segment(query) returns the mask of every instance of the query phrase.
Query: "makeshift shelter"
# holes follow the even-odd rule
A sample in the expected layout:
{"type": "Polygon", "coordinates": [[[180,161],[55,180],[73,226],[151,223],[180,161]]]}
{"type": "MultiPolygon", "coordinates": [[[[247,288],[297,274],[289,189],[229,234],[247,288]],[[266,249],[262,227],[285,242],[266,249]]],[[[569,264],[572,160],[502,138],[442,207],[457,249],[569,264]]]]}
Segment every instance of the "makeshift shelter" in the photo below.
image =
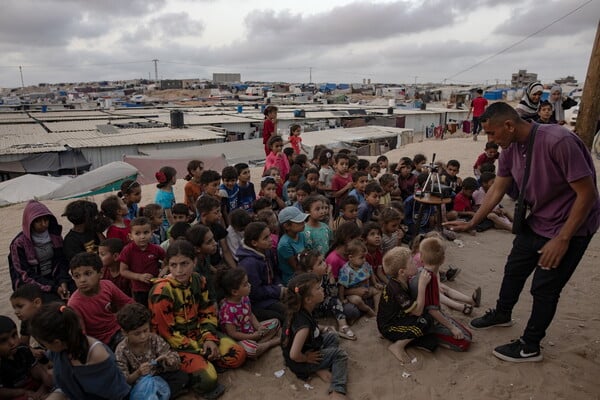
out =
{"type": "Polygon", "coordinates": [[[413,133],[412,129],[400,128],[370,125],[361,127],[332,129],[302,133],[302,147],[305,152],[312,156],[315,145],[324,145],[329,148],[335,149],[344,148],[356,149],[359,155],[378,155],[412,141],[413,133]]]}
{"type": "Polygon", "coordinates": [[[67,176],[53,177],[30,174],[26,174],[0,183],[0,206],[23,202],[38,198],[57,189],[66,182],[73,179],[67,176]]]}
{"type": "Polygon", "coordinates": [[[122,182],[127,179],[136,179],[138,172],[135,167],[127,163],[118,161],[119,162],[113,162],[74,178],[65,183],[58,188],[38,198],[43,200],[66,199],[70,198],[87,196],[119,190],[122,182]]]}
{"type": "Polygon", "coordinates": [[[4,180],[26,174],[37,174],[57,176],[62,175],[77,175],[89,170],[91,165],[79,150],[69,148],[66,151],[58,152],[34,153],[18,161],[6,162],[0,163],[0,173],[4,180]]]}

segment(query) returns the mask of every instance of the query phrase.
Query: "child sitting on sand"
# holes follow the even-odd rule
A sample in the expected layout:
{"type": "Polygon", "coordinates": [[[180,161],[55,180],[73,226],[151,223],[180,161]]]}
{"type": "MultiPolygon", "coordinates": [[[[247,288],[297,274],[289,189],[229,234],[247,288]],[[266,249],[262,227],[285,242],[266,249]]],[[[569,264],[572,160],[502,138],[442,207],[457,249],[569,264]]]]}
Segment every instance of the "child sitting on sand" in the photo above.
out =
{"type": "Polygon", "coordinates": [[[465,351],[469,348],[472,337],[470,331],[463,326],[457,321],[443,312],[441,309],[440,298],[440,291],[438,277],[439,269],[444,261],[445,255],[444,245],[441,239],[432,237],[423,240],[420,244],[419,248],[424,267],[410,280],[409,287],[413,299],[418,299],[419,295],[419,283],[421,274],[428,273],[431,275],[431,279],[425,290],[425,310],[435,320],[434,327],[434,332],[437,336],[439,345],[458,351],[465,351]]]}
{"type": "Polygon", "coordinates": [[[388,348],[396,358],[402,362],[410,362],[411,358],[406,352],[405,347],[411,342],[432,351],[437,347],[437,340],[428,332],[433,325],[433,318],[427,313],[423,314],[425,303],[425,290],[431,279],[431,274],[427,272],[422,273],[419,277],[417,285],[418,289],[418,294],[415,300],[411,299],[408,287],[408,279],[416,274],[417,270],[412,260],[410,250],[400,247],[396,247],[387,252],[383,259],[383,269],[390,278],[382,294],[377,317],[377,327],[382,336],[393,342],[388,348]]]}
{"type": "Polygon", "coordinates": [[[336,332],[327,332],[319,326],[312,314],[315,309],[324,299],[324,295],[320,278],[313,273],[301,273],[290,280],[286,294],[286,302],[289,316],[287,320],[282,341],[283,356],[287,367],[301,379],[308,379],[311,374],[316,373],[324,380],[330,383],[329,392],[330,397],[336,399],[345,399],[347,378],[347,363],[348,357],[345,351],[339,347],[339,340],[336,332]]]}

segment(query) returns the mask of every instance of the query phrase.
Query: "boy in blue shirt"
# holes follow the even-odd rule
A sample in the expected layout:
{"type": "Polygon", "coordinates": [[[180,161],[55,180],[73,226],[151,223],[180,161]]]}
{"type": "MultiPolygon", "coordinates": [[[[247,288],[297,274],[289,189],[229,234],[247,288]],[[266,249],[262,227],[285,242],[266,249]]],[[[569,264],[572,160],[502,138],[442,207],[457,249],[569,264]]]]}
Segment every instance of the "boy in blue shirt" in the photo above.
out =
{"type": "Polygon", "coordinates": [[[226,212],[227,216],[232,211],[239,207],[239,187],[237,183],[238,177],[238,173],[235,167],[231,166],[226,166],[222,171],[221,177],[222,179],[222,183],[219,187],[219,194],[221,198],[226,199],[225,203],[226,212]]]}
{"type": "Polygon", "coordinates": [[[238,207],[247,211],[251,211],[253,202],[256,200],[256,194],[254,186],[252,182],[250,181],[251,177],[250,170],[248,164],[244,163],[239,163],[234,166],[235,170],[236,168],[238,183],[237,182],[238,190],[238,207]]]}

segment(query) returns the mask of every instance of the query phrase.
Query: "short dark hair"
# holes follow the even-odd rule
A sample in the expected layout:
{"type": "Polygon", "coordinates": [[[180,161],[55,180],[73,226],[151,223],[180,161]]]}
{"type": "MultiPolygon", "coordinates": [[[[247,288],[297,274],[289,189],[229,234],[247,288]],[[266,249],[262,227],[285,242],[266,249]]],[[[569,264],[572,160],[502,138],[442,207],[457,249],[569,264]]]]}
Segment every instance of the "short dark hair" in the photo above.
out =
{"type": "Polygon", "coordinates": [[[190,211],[188,206],[186,204],[182,203],[175,203],[171,209],[172,214],[185,215],[189,215],[190,211]]]}
{"type": "Polygon", "coordinates": [[[310,185],[306,182],[303,182],[296,186],[296,192],[301,191],[303,191],[309,194],[312,192],[312,189],[310,185]]]}
{"type": "Polygon", "coordinates": [[[352,179],[353,183],[356,183],[362,177],[368,177],[368,173],[366,171],[358,170],[352,174],[352,179]]]}
{"type": "Polygon", "coordinates": [[[480,180],[482,184],[485,183],[489,182],[491,180],[495,179],[496,176],[495,173],[491,172],[482,172],[480,176],[480,180]]]}
{"type": "Polygon", "coordinates": [[[483,90],[482,89],[478,89],[477,88],[476,93],[481,94],[483,94],[483,90]]]}
{"type": "Polygon", "coordinates": [[[200,184],[205,185],[215,181],[219,181],[221,180],[221,176],[217,171],[211,170],[205,170],[200,177],[200,184]]]}
{"type": "Polygon", "coordinates": [[[239,175],[243,170],[248,169],[249,169],[249,165],[245,163],[238,163],[234,165],[239,177],[239,175]]]}
{"type": "Polygon", "coordinates": [[[170,239],[175,240],[176,240],[181,237],[184,237],[188,229],[190,229],[191,225],[186,222],[180,221],[178,222],[177,222],[171,226],[169,231],[170,239]]]}
{"type": "MultiPolygon", "coordinates": [[[[143,226],[147,225],[151,226],[151,224],[150,219],[144,216],[145,217],[137,217],[132,220],[130,224],[130,228],[134,226],[143,226]]],[[[145,212],[148,208],[146,205],[145,212]]]]}
{"type": "Polygon", "coordinates": [[[246,210],[238,208],[232,211],[229,215],[230,222],[231,226],[237,230],[243,229],[247,225],[252,222],[252,219],[246,210]]]}
{"type": "Polygon", "coordinates": [[[233,166],[228,166],[224,168],[223,168],[221,176],[223,180],[237,180],[239,174],[238,173],[237,169],[233,166]]]}
{"type": "Polygon", "coordinates": [[[10,318],[6,316],[2,315],[0,315],[0,334],[4,334],[12,332],[12,331],[17,329],[17,327],[14,321],[10,318]]]}
{"type": "Polygon", "coordinates": [[[301,127],[301,126],[297,124],[294,124],[290,126],[290,134],[291,134],[297,130],[302,128],[301,127]]]}
{"type": "MultiPolygon", "coordinates": [[[[155,203],[150,203],[143,207],[143,209],[142,213],[144,218],[153,218],[156,213],[160,211],[161,213],[163,208],[159,205],[155,203]]],[[[136,218],[130,222],[132,223],[133,225],[133,221],[138,218],[136,218]]],[[[151,221],[146,222],[149,224],[150,222],[151,221]]],[[[140,225],[144,225],[141,222],[140,225]]]]}
{"type": "Polygon", "coordinates": [[[290,147],[287,147],[283,149],[283,153],[288,157],[293,156],[294,152],[294,149],[290,147]]]}
{"type": "Polygon", "coordinates": [[[479,169],[480,171],[480,173],[489,172],[495,173],[496,168],[494,164],[486,162],[481,165],[479,169]]]}
{"type": "Polygon", "coordinates": [[[345,207],[349,205],[353,205],[357,206],[360,204],[359,203],[358,199],[354,196],[352,196],[348,195],[348,196],[343,197],[340,202],[339,207],[340,210],[344,210],[345,207]]]}
{"type": "Polygon", "coordinates": [[[390,183],[395,181],[395,177],[392,174],[388,173],[384,173],[379,179],[379,183],[382,185],[386,185],[390,183]]]}
{"type": "Polygon", "coordinates": [[[384,155],[380,155],[376,160],[376,162],[387,161],[389,161],[387,157],[384,155]]]}
{"type": "Polygon", "coordinates": [[[84,266],[89,266],[93,268],[96,272],[100,272],[102,269],[102,262],[98,254],[94,253],[81,252],[75,255],[71,260],[69,264],[70,272],[77,268],[84,266]]]}
{"type": "Polygon", "coordinates": [[[334,157],[335,162],[338,163],[341,161],[339,160],[345,160],[349,161],[349,157],[347,153],[338,152],[334,157]]]}
{"type": "Polygon", "coordinates": [[[100,242],[99,247],[107,247],[109,250],[111,254],[117,253],[121,252],[124,246],[124,245],[122,240],[118,238],[109,238],[100,242]]]}
{"type": "Polygon", "coordinates": [[[476,179],[472,177],[468,177],[464,179],[462,185],[463,190],[474,190],[478,189],[478,184],[476,179]]]}
{"type": "Polygon", "coordinates": [[[15,289],[13,293],[11,294],[10,299],[13,300],[19,298],[25,299],[29,301],[33,301],[38,298],[43,300],[43,294],[40,288],[36,285],[31,283],[27,283],[22,285],[15,289]]]}
{"type": "Polygon", "coordinates": [[[366,186],[365,191],[365,195],[369,195],[371,193],[376,192],[381,193],[384,191],[383,190],[379,184],[379,183],[375,181],[370,181],[366,186]]]}
{"type": "Polygon", "coordinates": [[[224,268],[218,271],[217,277],[217,281],[219,285],[223,290],[227,296],[231,295],[233,291],[239,289],[244,279],[247,275],[246,271],[242,268],[237,267],[235,268],[224,268]]]}
{"type": "Polygon", "coordinates": [[[206,195],[199,197],[196,203],[196,207],[198,211],[200,214],[212,211],[216,208],[220,208],[221,203],[220,202],[220,201],[213,197],[211,196],[206,195]]]}
{"type": "Polygon", "coordinates": [[[261,197],[257,199],[252,203],[252,208],[255,214],[264,209],[268,209],[271,210],[272,206],[272,200],[265,197],[261,197]]]}
{"type": "Polygon", "coordinates": [[[360,171],[367,171],[365,170],[369,167],[370,163],[368,160],[364,159],[358,159],[357,164],[357,170],[360,171]]]}
{"type": "Polygon", "coordinates": [[[460,162],[458,160],[452,159],[453,160],[449,160],[446,165],[448,167],[453,166],[451,167],[455,167],[459,169],[460,169],[460,162]]]}
{"type": "Polygon", "coordinates": [[[309,168],[304,172],[304,176],[307,177],[308,177],[309,174],[315,174],[319,175],[319,173],[318,169],[314,168],[309,168]]]}
{"type": "Polygon", "coordinates": [[[480,117],[480,121],[483,123],[490,121],[491,122],[497,122],[509,120],[516,122],[520,122],[520,117],[516,110],[511,106],[504,102],[497,102],[488,106],[484,112],[480,117]]]}
{"type": "Polygon", "coordinates": [[[499,146],[497,143],[493,142],[487,142],[485,146],[485,150],[490,149],[494,149],[498,150],[499,146]]]}
{"type": "Polygon", "coordinates": [[[416,154],[413,158],[413,160],[412,160],[415,165],[425,161],[427,161],[427,159],[425,155],[418,153],[420,154],[416,154]]]}
{"type": "Polygon", "coordinates": [[[304,171],[302,167],[298,164],[293,164],[290,169],[289,174],[288,172],[288,177],[291,176],[298,176],[298,177],[302,176],[302,175],[304,171]]]}
{"type": "Polygon", "coordinates": [[[152,315],[149,309],[139,303],[131,303],[126,305],[117,312],[116,316],[118,324],[119,324],[124,332],[130,332],[150,322],[152,315]]]}

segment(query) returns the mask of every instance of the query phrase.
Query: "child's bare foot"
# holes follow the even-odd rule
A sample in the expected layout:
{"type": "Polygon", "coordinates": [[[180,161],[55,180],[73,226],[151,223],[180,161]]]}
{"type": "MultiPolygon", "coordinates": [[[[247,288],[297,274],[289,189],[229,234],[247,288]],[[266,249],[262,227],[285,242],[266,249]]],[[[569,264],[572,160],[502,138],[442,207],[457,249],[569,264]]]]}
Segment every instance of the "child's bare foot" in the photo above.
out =
{"type": "Polygon", "coordinates": [[[412,359],[406,351],[405,349],[406,343],[405,341],[399,340],[388,346],[388,350],[403,364],[411,364],[412,359]]]}
{"type": "Polygon", "coordinates": [[[332,391],[329,396],[331,399],[347,399],[346,395],[343,394],[338,392],[332,391]]]}
{"type": "Polygon", "coordinates": [[[316,371],[316,375],[322,380],[326,383],[331,383],[332,375],[330,371],[325,369],[320,370],[316,371]]]}

